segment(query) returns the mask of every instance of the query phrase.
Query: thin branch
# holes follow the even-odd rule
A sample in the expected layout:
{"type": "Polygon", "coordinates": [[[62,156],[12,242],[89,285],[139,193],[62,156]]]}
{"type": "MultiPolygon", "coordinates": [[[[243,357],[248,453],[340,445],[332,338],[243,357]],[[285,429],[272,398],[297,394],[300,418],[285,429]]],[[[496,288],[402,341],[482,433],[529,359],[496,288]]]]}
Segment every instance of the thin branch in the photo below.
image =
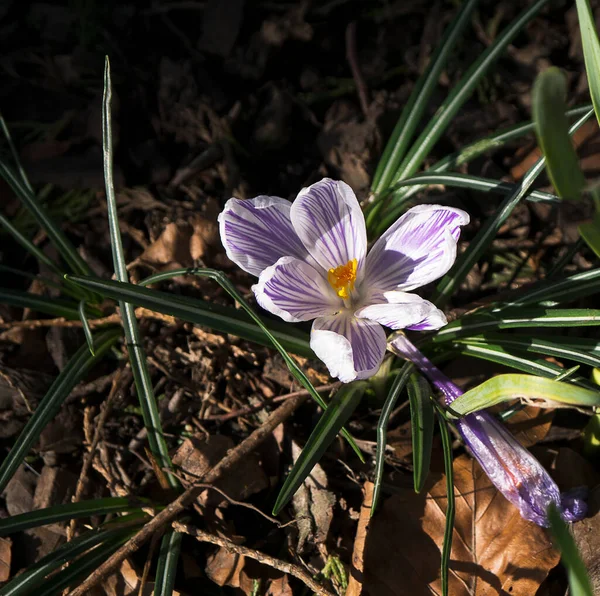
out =
{"type": "Polygon", "coordinates": [[[200,542],[207,542],[222,547],[229,551],[255,560],[263,564],[295,577],[304,583],[311,591],[319,596],[334,596],[332,593],[324,588],[311,577],[305,570],[298,566],[275,558],[256,550],[236,544],[222,537],[216,536],[182,523],[178,522],[174,522],[172,526],[178,532],[184,533],[193,536],[200,542]]]}
{"type": "MultiPolygon", "coordinates": [[[[145,525],[142,529],[95,570],[92,574],[70,593],[70,596],[83,596],[90,593],[92,587],[96,585],[117,570],[122,561],[137,551],[158,531],[163,531],[165,527],[173,523],[178,516],[194,503],[194,502],[206,488],[193,486],[189,488],[145,525]]],[[[229,453],[201,479],[205,483],[213,483],[266,440],[277,426],[291,416],[296,409],[308,398],[305,394],[285,401],[279,408],[272,413],[262,426],[257,429],[229,453]]]]}

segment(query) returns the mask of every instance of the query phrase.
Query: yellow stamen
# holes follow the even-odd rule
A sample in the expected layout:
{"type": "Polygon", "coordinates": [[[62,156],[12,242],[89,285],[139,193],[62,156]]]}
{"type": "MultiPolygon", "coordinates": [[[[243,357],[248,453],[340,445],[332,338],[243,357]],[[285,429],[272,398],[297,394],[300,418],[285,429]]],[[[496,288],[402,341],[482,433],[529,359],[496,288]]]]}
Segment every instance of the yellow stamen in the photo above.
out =
{"type": "Polygon", "coordinates": [[[339,297],[343,299],[348,299],[354,287],[357,270],[357,259],[352,259],[345,264],[328,270],[328,280],[330,284],[334,289],[339,297]]]}

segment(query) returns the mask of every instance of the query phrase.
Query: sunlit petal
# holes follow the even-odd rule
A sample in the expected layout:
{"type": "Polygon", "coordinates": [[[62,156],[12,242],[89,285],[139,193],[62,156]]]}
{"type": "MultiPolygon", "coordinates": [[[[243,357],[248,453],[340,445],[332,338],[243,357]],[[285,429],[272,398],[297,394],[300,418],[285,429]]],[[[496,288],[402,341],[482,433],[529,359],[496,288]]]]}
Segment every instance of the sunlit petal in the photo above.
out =
{"type": "Polygon", "coordinates": [[[364,319],[358,319],[348,313],[344,313],[333,316],[318,318],[313,324],[310,345],[317,356],[326,364],[332,377],[337,377],[341,381],[346,383],[359,379],[369,378],[377,372],[385,355],[386,339],[383,329],[380,324],[364,319]]]}
{"type": "Polygon", "coordinates": [[[437,205],[420,205],[409,210],[381,236],[370,251],[366,260],[364,284],[369,288],[387,292],[395,289],[407,291],[424,285],[444,275],[454,263],[456,256],[457,243],[460,233],[460,227],[469,223],[469,217],[467,213],[459,209],[437,205]]]}
{"type": "Polygon", "coordinates": [[[272,265],[282,256],[291,256],[302,259],[309,255],[293,228],[290,217],[291,203],[279,197],[260,196],[249,200],[230,199],[219,216],[220,236],[228,257],[245,271],[257,276],[266,268],[272,265]]]}
{"type": "Polygon", "coordinates": [[[258,282],[253,288],[257,301],[261,307],[289,322],[305,321],[337,313],[343,306],[343,302],[334,292],[321,273],[309,264],[302,260],[287,256],[281,258],[273,265],[265,269],[261,274],[258,282]]]}

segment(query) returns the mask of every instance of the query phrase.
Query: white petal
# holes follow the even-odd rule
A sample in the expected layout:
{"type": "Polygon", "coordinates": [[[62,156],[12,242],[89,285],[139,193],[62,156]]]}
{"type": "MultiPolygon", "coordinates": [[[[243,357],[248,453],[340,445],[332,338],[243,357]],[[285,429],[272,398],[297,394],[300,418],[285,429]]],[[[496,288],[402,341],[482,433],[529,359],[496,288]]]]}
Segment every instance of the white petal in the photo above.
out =
{"type": "Polygon", "coordinates": [[[367,287],[381,291],[388,291],[396,289],[407,291],[424,285],[444,275],[455,262],[457,245],[461,227],[470,221],[467,213],[459,209],[437,205],[421,205],[408,210],[393,226],[387,230],[371,249],[366,260],[366,270],[364,283],[367,287]]]}
{"type": "Polygon", "coordinates": [[[358,260],[358,279],[361,276],[367,247],[366,227],[364,217],[354,193],[350,187],[343,182],[326,178],[301,191],[292,205],[291,218],[294,228],[310,255],[326,270],[344,265],[353,259],[358,260]]]}
{"type": "Polygon", "coordinates": [[[374,302],[356,311],[354,316],[375,321],[392,329],[412,328],[421,324],[428,324],[424,321],[431,319],[431,325],[439,321],[445,321],[438,327],[426,327],[430,328],[438,328],[447,323],[444,314],[430,302],[419,297],[418,295],[399,291],[391,291],[372,298],[374,302]]]}
{"type": "Polygon", "coordinates": [[[229,199],[218,219],[220,227],[220,236],[228,257],[241,268],[256,276],[283,256],[291,256],[302,259],[307,257],[308,253],[293,228],[290,217],[291,202],[278,197],[260,196],[249,200],[229,199]]]}
{"type": "Polygon", "coordinates": [[[341,313],[334,316],[318,318],[313,323],[310,345],[315,354],[325,363],[332,377],[336,377],[344,383],[373,376],[379,368],[385,354],[386,346],[386,338],[382,327],[377,323],[363,319],[357,319],[349,313],[341,313]]]}
{"type": "Polygon", "coordinates": [[[338,297],[319,271],[309,264],[293,257],[281,257],[274,265],[267,268],[261,273],[258,283],[253,288],[257,301],[261,307],[289,322],[295,322],[311,320],[323,316],[332,315],[340,310],[343,306],[342,300],[338,297]]]}

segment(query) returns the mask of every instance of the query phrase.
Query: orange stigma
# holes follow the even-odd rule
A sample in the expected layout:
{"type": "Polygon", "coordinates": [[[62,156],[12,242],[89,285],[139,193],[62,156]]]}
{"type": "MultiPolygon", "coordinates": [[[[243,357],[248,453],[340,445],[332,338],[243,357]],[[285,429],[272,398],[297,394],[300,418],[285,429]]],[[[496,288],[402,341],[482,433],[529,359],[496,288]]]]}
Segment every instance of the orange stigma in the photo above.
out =
{"type": "Polygon", "coordinates": [[[353,289],[356,280],[357,266],[357,259],[352,259],[345,264],[328,270],[328,280],[330,284],[334,289],[339,297],[343,299],[348,299],[353,289]]]}

